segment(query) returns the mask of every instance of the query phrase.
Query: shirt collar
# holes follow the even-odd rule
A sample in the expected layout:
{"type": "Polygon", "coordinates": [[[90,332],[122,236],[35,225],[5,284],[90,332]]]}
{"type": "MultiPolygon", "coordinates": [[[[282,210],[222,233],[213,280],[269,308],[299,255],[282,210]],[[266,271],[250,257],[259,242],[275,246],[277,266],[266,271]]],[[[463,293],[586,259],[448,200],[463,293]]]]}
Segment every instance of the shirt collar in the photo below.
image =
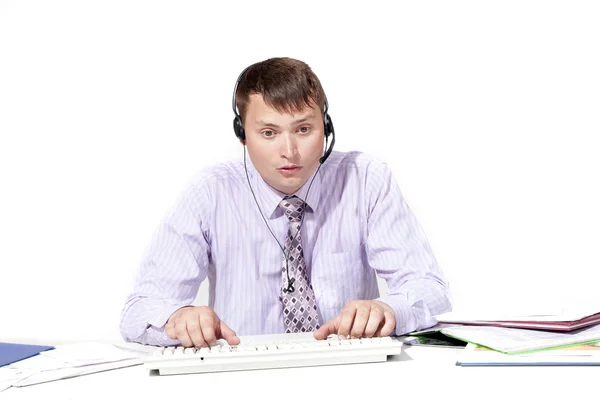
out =
{"type": "Polygon", "coordinates": [[[320,175],[324,172],[317,168],[302,187],[292,194],[288,195],[275,189],[268,184],[262,177],[251,162],[250,157],[247,156],[246,160],[249,172],[252,176],[252,180],[255,185],[253,188],[263,211],[270,220],[282,214],[278,205],[284,197],[294,195],[306,202],[306,212],[314,212],[318,206],[320,201],[322,176],[320,175]]]}

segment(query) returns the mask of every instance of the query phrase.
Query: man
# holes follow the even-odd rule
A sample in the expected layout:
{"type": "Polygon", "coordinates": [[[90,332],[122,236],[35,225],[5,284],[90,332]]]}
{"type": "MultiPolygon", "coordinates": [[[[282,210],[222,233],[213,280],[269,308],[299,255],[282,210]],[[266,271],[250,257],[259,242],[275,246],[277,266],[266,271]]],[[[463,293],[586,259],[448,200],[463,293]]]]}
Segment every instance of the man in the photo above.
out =
{"type": "Polygon", "coordinates": [[[335,136],[322,85],[307,64],[290,58],[274,58],[250,66],[239,76],[234,95],[234,131],[244,147],[244,161],[220,164],[202,171],[193,179],[159,226],[143,259],[133,292],[126,300],[120,327],[124,339],[155,345],[210,346],[223,337],[231,345],[240,344],[239,335],[248,335],[314,331],[315,338],[324,339],[331,334],[354,337],[398,335],[434,325],[433,316],[450,310],[449,290],[424,234],[385,164],[358,152],[324,152],[324,146],[335,136]],[[200,284],[209,277],[209,306],[191,307],[200,284]],[[376,274],[387,282],[389,290],[385,296],[379,295],[376,274]]]}

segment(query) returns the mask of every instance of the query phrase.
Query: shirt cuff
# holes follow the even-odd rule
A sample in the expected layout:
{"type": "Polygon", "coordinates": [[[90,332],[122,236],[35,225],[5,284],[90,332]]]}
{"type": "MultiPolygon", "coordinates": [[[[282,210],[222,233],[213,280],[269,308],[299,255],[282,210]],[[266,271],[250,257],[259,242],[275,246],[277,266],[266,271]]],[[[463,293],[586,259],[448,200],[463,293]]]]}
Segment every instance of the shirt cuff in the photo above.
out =
{"type": "Polygon", "coordinates": [[[165,332],[164,328],[158,329],[152,326],[147,328],[142,341],[146,344],[151,345],[163,347],[175,346],[179,346],[180,344],[179,340],[171,339],[165,332]]]}
{"type": "Polygon", "coordinates": [[[171,304],[157,304],[155,308],[150,309],[147,323],[154,327],[158,329],[164,329],[164,327],[171,315],[176,311],[189,305],[185,304],[181,305],[171,304]]]}
{"type": "Polygon", "coordinates": [[[418,300],[412,305],[408,303],[405,296],[397,294],[395,295],[387,295],[376,299],[390,306],[394,311],[394,315],[396,318],[396,326],[394,334],[397,336],[401,336],[415,331],[429,328],[435,325],[437,322],[432,316],[423,300],[418,300]]]}
{"type": "Polygon", "coordinates": [[[398,336],[415,330],[416,320],[414,314],[406,300],[396,295],[385,295],[374,300],[380,301],[390,306],[394,312],[395,318],[395,328],[393,333],[398,336]]]}
{"type": "Polygon", "coordinates": [[[190,305],[167,305],[163,304],[157,304],[155,308],[151,309],[147,322],[149,324],[144,333],[143,341],[148,344],[166,347],[167,346],[176,346],[180,345],[180,341],[169,338],[165,331],[165,325],[172,314],[179,309],[190,305]]]}
{"type": "Polygon", "coordinates": [[[422,300],[417,301],[413,304],[411,306],[403,295],[388,295],[375,299],[389,305],[394,311],[396,323],[394,334],[398,336],[404,335],[418,330],[425,329],[435,325],[437,322],[432,316],[422,300]]]}

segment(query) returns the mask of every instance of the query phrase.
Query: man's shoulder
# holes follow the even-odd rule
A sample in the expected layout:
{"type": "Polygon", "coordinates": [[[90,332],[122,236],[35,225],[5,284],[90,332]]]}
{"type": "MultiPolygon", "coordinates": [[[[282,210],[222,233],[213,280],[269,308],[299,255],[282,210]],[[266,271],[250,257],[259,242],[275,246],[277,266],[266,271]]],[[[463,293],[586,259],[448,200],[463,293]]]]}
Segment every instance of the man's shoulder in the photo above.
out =
{"type": "Polygon", "coordinates": [[[189,182],[192,186],[201,187],[211,186],[226,181],[238,181],[246,179],[243,162],[234,160],[227,160],[202,167],[195,172],[189,182]]]}
{"type": "Polygon", "coordinates": [[[383,160],[371,154],[360,151],[352,151],[344,152],[334,151],[324,165],[328,165],[332,171],[337,173],[347,171],[351,172],[356,171],[366,174],[372,173],[387,167],[387,163],[383,160]]]}

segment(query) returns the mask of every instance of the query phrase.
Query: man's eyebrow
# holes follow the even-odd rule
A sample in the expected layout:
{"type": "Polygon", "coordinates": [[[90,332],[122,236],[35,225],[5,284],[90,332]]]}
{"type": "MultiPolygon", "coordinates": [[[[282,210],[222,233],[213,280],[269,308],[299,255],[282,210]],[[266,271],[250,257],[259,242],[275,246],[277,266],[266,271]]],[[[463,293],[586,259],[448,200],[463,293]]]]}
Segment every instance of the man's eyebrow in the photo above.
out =
{"type": "Polygon", "coordinates": [[[263,120],[258,120],[257,123],[257,125],[264,126],[268,127],[279,128],[279,126],[275,124],[269,122],[261,121],[263,120]]]}
{"type": "Polygon", "coordinates": [[[294,121],[293,123],[294,125],[297,124],[303,123],[307,121],[315,118],[315,116],[311,114],[305,117],[294,121]]]}
{"type": "MultiPolygon", "coordinates": [[[[296,120],[291,123],[294,125],[302,123],[303,123],[315,118],[315,116],[311,114],[305,117],[296,120]]],[[[280,127],[276,124],[272,123],[263,121],[258,119],[257,123],[258,125],[275,128],[279,128],[280,127]]]]}

